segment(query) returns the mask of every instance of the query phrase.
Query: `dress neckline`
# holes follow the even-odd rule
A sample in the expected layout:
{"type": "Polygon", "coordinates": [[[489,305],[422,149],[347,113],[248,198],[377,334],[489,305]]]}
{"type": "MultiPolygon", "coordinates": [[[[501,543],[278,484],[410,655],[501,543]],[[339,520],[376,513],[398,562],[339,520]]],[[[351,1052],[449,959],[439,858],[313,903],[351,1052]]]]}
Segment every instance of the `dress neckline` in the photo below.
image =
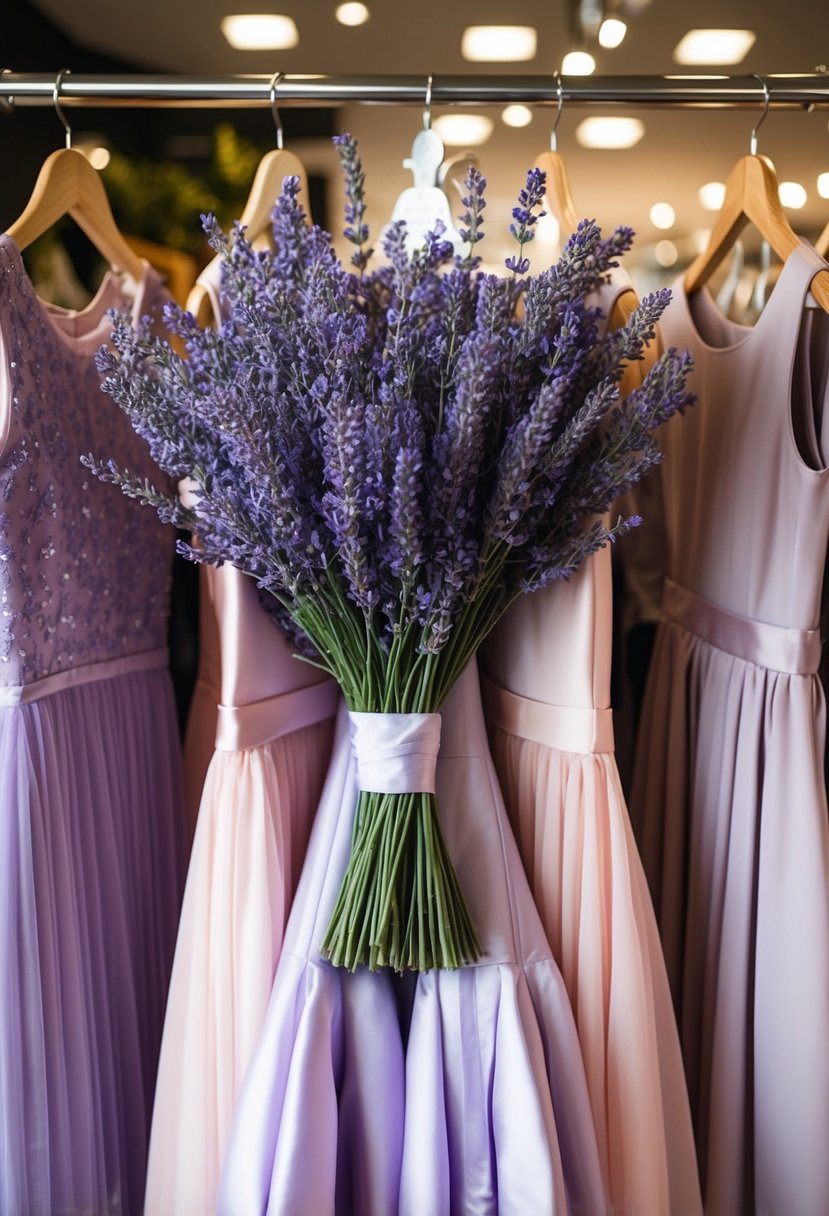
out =
{"type": "Polygon", "coordinates": [[[149,282],[154,272],[147,261],[142,258],[143,274],[138,282],[109,268],[92,298],[82,309],[66,309],[44,300],[38,295],[33,281],[24,263],[21,252],[14,239],[7,234],[0,234],[0,240],[15,264],[27,292],[37,307],[45,325],[58,341],[74,353],[87,358],[105,342],[111,331],[111,324],[108,315],[109,309],[129,307],[133,323],[137,323],[145,309],[145,303],[149,282]]]}
{"type": "MultiPolygon", "coordinates": [[[[685,288],[682,276],[677,280],[672,289],[673,297],[681,302],[690,332],[696,345],[707,354],[716,355],[732,354],[756,341],[772,323],[768,318],[774,315],[780,306],[788,313],[791,308],[794,289],[789,290],[788,279],[794,277],[796,269],[802,274],[810,270],[810,276],[804,285],[803,298],[813,275],[822,268],[822,258],[815,252],[813,258],[809,256],[809,246],[802,241],[782,265],[776,284],[769,300],[754,325],[743,325],[729,319],[719,308],[707,287],[702,287],[690,297],[685,288]],[[705,335],[718,326],[733,336],[733,341],[720,345],[710,342],[705,335]],[[786,305],[774,304],[786,296],[786,305]]],[[[798,327],[801,322],[798,311],[798,327]]]]}

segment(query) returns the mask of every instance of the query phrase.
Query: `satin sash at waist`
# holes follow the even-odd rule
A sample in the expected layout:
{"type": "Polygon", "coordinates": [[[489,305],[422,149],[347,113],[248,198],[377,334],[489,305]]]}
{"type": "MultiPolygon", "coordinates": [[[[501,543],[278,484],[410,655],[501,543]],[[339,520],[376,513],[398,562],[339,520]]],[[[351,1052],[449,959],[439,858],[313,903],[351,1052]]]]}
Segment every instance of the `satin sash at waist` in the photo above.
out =
{"type": "Polygon", "coordinates": [[[218,751],[239,751],[257,747],[299,729],[322,722],[335,715],[339,700],[339,687],[333,678],[242,706],[219,705],[215,746],[218,751]]]}
{"type": "Polygon", "coordinates": [[[163,647],[117,658],[87,664],[51,674],[28,684],[0,687],[0,707],[27,704],[70,688],[144,671],[167,668],[169,659],[167,647],[163,647]]]}
{"type": "Polygon", "coordinates": [[[664,615],[707,643],[738,658],[769,670],[804,675],[817,673],[821,656],[820,630],[800,630],[746,618],[714,604],[666,577],[663,592],[663,609],[664,615]]]}
{"type": "Polygon", "coordinates": [[[513,735],[559,751],[580,754],[614,752],[614,741],[612,710],[586,707],[577,707],[549,704],[521,696],[502,688],[486,677],[481,675],[481,687],[485,713],[489,723],[513,735]]]}

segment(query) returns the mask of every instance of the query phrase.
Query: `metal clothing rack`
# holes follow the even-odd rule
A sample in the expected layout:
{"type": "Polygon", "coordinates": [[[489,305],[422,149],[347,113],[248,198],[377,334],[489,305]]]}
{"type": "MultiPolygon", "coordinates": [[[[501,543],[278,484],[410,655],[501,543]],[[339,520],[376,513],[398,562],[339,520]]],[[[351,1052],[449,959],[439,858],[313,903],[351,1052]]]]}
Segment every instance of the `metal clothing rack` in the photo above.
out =
{"type": "MultiPolygon", "coordinates": [[[[829,74],[822,67],[809,75],[675,76],[642,76],[470,75],[429,77],[433,105],[500,105],[512,102],[572,106],[611,105],[666,109],[677,108],[756,108],[811,110],[829,108],[829,74]]],[[[276,78],[279,105],[424,104],[427,76],[267,75],[189,76],[181,75],[91,75],[66,71],[60,82],[60,103],[66,107],[238,108],[271,105],[276,78]]],[[[52,105],[55,98],[55,75],[47,73],[15,73],[7,69],[0,71],[0,104],[4,108],[52,105]]]]}

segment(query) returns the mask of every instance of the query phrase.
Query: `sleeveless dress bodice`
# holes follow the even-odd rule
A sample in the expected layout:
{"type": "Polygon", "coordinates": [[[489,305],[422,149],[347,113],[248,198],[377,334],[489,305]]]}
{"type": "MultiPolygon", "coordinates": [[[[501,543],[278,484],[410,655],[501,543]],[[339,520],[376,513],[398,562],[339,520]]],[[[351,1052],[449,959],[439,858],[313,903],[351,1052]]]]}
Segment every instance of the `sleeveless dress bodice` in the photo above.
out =
{"type": "Polygon", "coordinates": [[[695,360],[689,386],[699,397],[693,408],[664,427],[661,478],[667,558],[662,606],[639,732],[631,805],[657,913],[680,1027],[707,1212],[817,1215],[829,1210],[829,1058],[825,1030],[829,1013],[829,835],[824,777],[825,705],[819,672],[821,599],[829,531],[829,317],[808,304],[809,283],[825,262],[803,242],[784,263],[771,298],[753,330],[723,318],[706,290],[688,299],[680,280],[661,325],[664,344],[689,348],[695,360]]]}

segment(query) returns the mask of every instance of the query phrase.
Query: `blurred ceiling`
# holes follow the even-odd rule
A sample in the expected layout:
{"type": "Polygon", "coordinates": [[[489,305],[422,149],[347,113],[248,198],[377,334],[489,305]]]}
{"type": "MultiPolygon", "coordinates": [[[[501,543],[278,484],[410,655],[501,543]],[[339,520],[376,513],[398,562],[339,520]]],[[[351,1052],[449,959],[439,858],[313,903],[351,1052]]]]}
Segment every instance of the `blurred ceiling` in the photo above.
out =
{"type": "MultiPolygon", "coordinates": [[[[219,30],[225,13],[263,8],[254,0],[143,0],[134,4],[97,0],[34,0],[33,7],[64,30],[76,44],[137,64],[135,69],[199,74],[268,73],[424,74],[485,74],[553,73],[573,44],[573,6],[565,0],[526,0],[517,6],[502,0],[412,0],[366,0],[372,16],[365,25],[349,28],[335,21],[333,0],[277,0],[276,11],[293,17],[301,35],[297,48],[287,51],[233,51],[219,30]],[[469,64],[461,57],[461,36],[466,25],[507,24],[512,21],[538,28],[537,54],[533,60],[516,64],[469,64]]],[[[696,192],[705,181],[724,180],[733,162],[746,151],[757,111],[625,111],[645,122],[645,136],[627,151],[586,151],[575,142],[575,127],[593,110],[565,108],[559,131],[559,149],[566,155],[577,210],[609,227],[621,222],[636,228],[638,261],[648,263],[659,240],[671,239],[683,260],[712,218],[700,205],[696,192]],[[656,201],[669,202],[677,214],[674,228],[660,232],[648,217],[656,201]]],[[[732,74],[810,73],[825,59],[826,0],[800,0],[784,6],[748,0],[695,0],[690,6],[666,0],[625,0],[603,7],[628,21],[628,34],[619,48],[607,51],[591,43],[598,74],[654,74],[707,71],[704,67],[677,67],[671,51],[689,28],[746,28],[754,31],[757,39],[742,64],[708,70],[732,74]]],[[[375,229],[388,219],[396,197],[412,180],[401,164],[422,121],[418,108],[351,106],[337,112],[337,126],[358,136],[366,169],[371,221],[375,229]]],[[[772,158],[780,179],[800,182],[808,192],[805,208],[788,213],[796,230],[815,236],[829,219],[829,202],[817,194],[816,175],[829,169],[827,111],[771,113],[760,131],[760,151],[772,158]]],[[[514,196],[536,155],[547,147],[555,108],[537,107],[530,125],[519,130],[505,126],[497,109],[475,108],[494,119],[493,135],[476,153],[489,182],[489,229],[506,228],[514,196]]],[[[304,139],[292,145],[311,170],[337,175],[337,161],[327,140],[304,139]]],[[[165,117],[174,130],[175,111],[165,117]]],[[[494,238],[490,256],[500,253],[494,238]]]]}

